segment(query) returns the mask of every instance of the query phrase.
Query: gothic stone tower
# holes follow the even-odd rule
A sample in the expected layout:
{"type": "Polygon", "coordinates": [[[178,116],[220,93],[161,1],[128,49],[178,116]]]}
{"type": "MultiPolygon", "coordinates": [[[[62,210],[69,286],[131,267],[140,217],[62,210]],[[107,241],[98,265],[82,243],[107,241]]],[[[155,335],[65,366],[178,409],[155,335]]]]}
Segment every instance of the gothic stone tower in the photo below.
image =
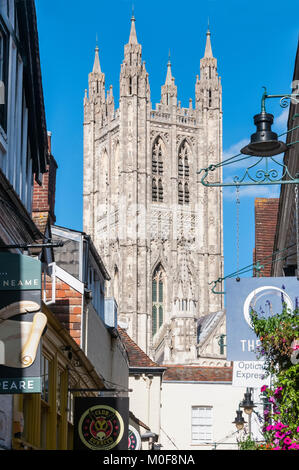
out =
{"type": "MultiPolygon", "coordinates": [[[[89,91],[84,94],[84,231],[90,234],[111,275],[108,296],[114,296],[118,302],[119,321],[127,325],[128,333],[144,351],[160,363],[196,363],[198,356],[198,318],[222,310],[222,296],[213,294],[208,283],[223,276],[222,207],[222,194],[219,188],[207,188],[202,185],[197,171],[222,159],[222,95],[220,79],[217,73],[217,60],[213,57],[209,30],[207,34],[205,54],[200,63],[200,78],[196,77],[194,106],[190,98],[189,108],[183,108],[177,98],[177,90],[169,59],[165,83],[161,89],[161,100],[153,110],[151,102],[149,79],[141,54],[142,49],[137,39],[134,16],[132,17],[129,41],[124,48],[124,59],[121,66],[119,108],[115,109],[112,87],[105,93],[105,75],[101,71],[98,48],[96,48],[94,67],[89,76],[89,91]]],[[[213,177],[219,181],[222,177],[221,170],[216,170],[213,177]]]]}

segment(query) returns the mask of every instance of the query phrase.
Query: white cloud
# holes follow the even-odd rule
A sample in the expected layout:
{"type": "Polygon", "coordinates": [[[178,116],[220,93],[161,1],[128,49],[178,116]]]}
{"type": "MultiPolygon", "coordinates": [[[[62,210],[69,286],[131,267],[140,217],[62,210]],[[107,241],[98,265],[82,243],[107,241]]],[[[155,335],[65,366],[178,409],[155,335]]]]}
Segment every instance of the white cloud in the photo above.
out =
{"type": "Polygon", "coordinates": [[[276,128],[282,131],[286,131],[288,118],[289,112],[289,108],[285,108],[279,116],[274,119],[274,124],[276,128]]]}
{"type": "MultiPolygon", "coordinates": [[[[255,198],[259,197],[266,198],[279,198],[280,194],[280,185],[252,185],[250,186],[246,186],[240,187],[240,202],[242,198],[255,198]]],[[[223,196],[224,200],[229,201],[236,201],[236,188],[232,187],[223,187],[223,196]]]]}
{"type": "Polygon", "coordinates": [[[223,151],[223,160],[225,160],[233,156],[240,154],[240,150],[246,145],[248,144],[249,140],[250,139],[243,139],[232,145],[226,150],[223,151]]]}

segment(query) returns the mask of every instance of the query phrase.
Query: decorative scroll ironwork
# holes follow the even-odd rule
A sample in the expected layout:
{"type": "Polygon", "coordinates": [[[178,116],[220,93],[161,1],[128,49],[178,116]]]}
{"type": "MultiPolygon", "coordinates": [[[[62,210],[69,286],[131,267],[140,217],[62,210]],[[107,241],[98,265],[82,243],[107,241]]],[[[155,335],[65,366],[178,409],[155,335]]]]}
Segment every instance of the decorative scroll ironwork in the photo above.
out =
{"type": "MultiPolygon", "coordinates": [[[[241,186],[260,185],[291,184],[299,184],[299,174],[292,176],[288,170],[287,166],[277,160],[277,157],[259,157],[245,156],[240,153],[229,158],[218,164],[211,164],[209,167],[201,169],[197,174],[204,174],[200,181],[204,186],[213,187],[241,186]],[[232,182],[210,182],[206,180],[209,174],[219,168],[234,164],[249,159],[256,159],[253,163],[246,168],[241,176],[234,176],[232,182]],[[264,168],[256,168],[262,162],[264,168]],[[276,167],[273,167],[273,162],[276,167]]],[[[297,126],[280,135],[280,137],[298,128],[299,126],[297,126]]],[[[299,143],[299,140],[286,145],[289,146],[299,143]]]]}
{"type": "MultiPolygon", "coordinates": [[[[200,182],[205,186],[213,187],[222,186],[226,187],[231,186],[267,185],[282,184],[299,184],[299,175],[292,176],[289,171],[286,165],[282,164],[275,157],[256,157],[258,159],[244,170],[242,175],[238,175],[234,176],[232,182],[210,182],[205,180],[211,172],[215,171],[218,167],[223,167],[228,164],[227,160],[218,165],[211,165],[207,168],[199,170],[198,174],[204,174],[200,182]],[[261,162],[264,166],[263,168],[259,168],[258,166],[261,162]],[[269,166],[274,164],[278,167],[269,166]]],[[[230,164],[236,163],[249,158],[251,159],[255,157],[244,157],[237,159],[241,154],[235,156],[230,158],[230,164]]]]}

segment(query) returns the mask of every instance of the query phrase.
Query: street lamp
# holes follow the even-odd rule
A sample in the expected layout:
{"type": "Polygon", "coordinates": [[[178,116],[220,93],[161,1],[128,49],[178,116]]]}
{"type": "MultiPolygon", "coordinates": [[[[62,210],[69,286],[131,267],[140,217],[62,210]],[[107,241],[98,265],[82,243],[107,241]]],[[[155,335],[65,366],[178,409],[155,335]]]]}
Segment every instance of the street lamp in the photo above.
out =
{"type": "MultiPolygon", "coordinates": [[[[274,157],[284,152],[294,145],[299,143],[299,141],[285,143],[278,140],[278,136],[271,128],[274,118],[272,114],[266,112],[265,100],[273,98],[280,98],[280,106],[284,108],[288,105],[288,101],[299,102],[299,94],[297,93],[278,95],[272,95],[268,94],[264,86],[264,91],[261,101],[261,113],[254,115],[254,122],[256,126],[256,132],[252,134],[249,144],[242,148],[238,154],[228,158],[215,164],[210,164],[207,168],[203,168],[196,173],[202,174],[201,182],[204,186],[211,187],[227,187],[232,186],[236,187],[256,185],[299,184],[299,174],[291,175],[286,164],[276,160],[274,157]],[[243,174],[234,176],[232,181],[208,181],[207,179],[210,173],[215,172],[218,168],[242,162],[249,158],[249,165],[246,169],[242,169],[243,174]],[[258,167],[261,162],[262,167],[258,167]]],[[[299,126],[295,126],[281,135],[287,134],[298,129],[299,126]]],[[[298,117],[297,113],[292,118],[298,117]]]]}
{"type": "Polygon", "coordinates": [[[256,406],[253,401],[251,395],[251,389],[247,388],[247,390],[244,395],[244,398],[240,406],[245,409],[244,410],[245,413],[250,416],[252,414],[253,410],[256,406]]]}
{"type": "Polygon", "coordinates": [[[284,142],[278,140],[278,135],[271,130],[271,126],[274,118],[273,115],[265,112],[262,112],[254,116],[254,123],[257,129],[255,133],[251,135],[251,140],[248,145],[241,149],[241,153],[244,154],[254,156],[269,157],[274,156],[286,151],[288,147],[284,142]]]}
{"type": "Polygon", "coordinates": [[[236,416],[234,422],[233,420],[233,424],[235,424],[238,431],[242,430],[244,427],[245,421],[241,410],[239,409],[240,410],[236,410],[236,416]]]}
{"type": "Polygon", "coordinates": [[[247,388],[243,398],[242,402],[239,403],[239,410],[236,411],[237,415],[233,424],[235,424],[238,430],[242,430],[244,426],[245,422],[241,411],[240,408],[243,408],[245,413],[248,415],[248,425],[249,435],[251,435],[251,416],[253,411],[256,406],[253,401],[251,396],[252,390],[251,388],[247,388]]]}
{"type": "Polygon", "coordinates": [[[272,114],[267,113],[265,103],[266,99],[273,98],[281,98],[280,103],[283,108],[287,106],[287,100],[291,99],[295,99],[299,96],[296,94],[272,95],[268,95],[265,86],[261,101],[261,113],[254,116],[254,122],[257,128],[256,133],[252,134],[251,141],[248,145],[241,149],[241,153],[246,155],[266,157],[271,157],[279,154],[285,152],[288,148],[284,142],[278,141],[278,137],[276,133],[272,132],[271,127],[274,118],[272,114]]]}

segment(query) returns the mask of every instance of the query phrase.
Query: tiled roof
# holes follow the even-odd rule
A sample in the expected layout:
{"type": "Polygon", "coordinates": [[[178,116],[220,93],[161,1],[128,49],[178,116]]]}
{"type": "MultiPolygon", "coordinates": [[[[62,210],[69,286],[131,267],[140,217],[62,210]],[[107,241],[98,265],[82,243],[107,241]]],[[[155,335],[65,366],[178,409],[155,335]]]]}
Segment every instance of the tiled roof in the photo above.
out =
{"type": "Polygon", "coordinates": [[[147,355],[130,337],[123,329],[118,326],[118,331],[124,344],[126,350],[128,355],[129,361],[129,367],[140,367],[161,368],[161,366],[150,359],[147,355]]]}
{"type": "Polygon", "coordinates": [[[163,379],[164,382],[171,381],[186,381],[211,382],[232,382],[232,367],[212,367],[192,366],[176,365],[170,366],[164,365],[168,369],[164,372],[163,379]]]}

